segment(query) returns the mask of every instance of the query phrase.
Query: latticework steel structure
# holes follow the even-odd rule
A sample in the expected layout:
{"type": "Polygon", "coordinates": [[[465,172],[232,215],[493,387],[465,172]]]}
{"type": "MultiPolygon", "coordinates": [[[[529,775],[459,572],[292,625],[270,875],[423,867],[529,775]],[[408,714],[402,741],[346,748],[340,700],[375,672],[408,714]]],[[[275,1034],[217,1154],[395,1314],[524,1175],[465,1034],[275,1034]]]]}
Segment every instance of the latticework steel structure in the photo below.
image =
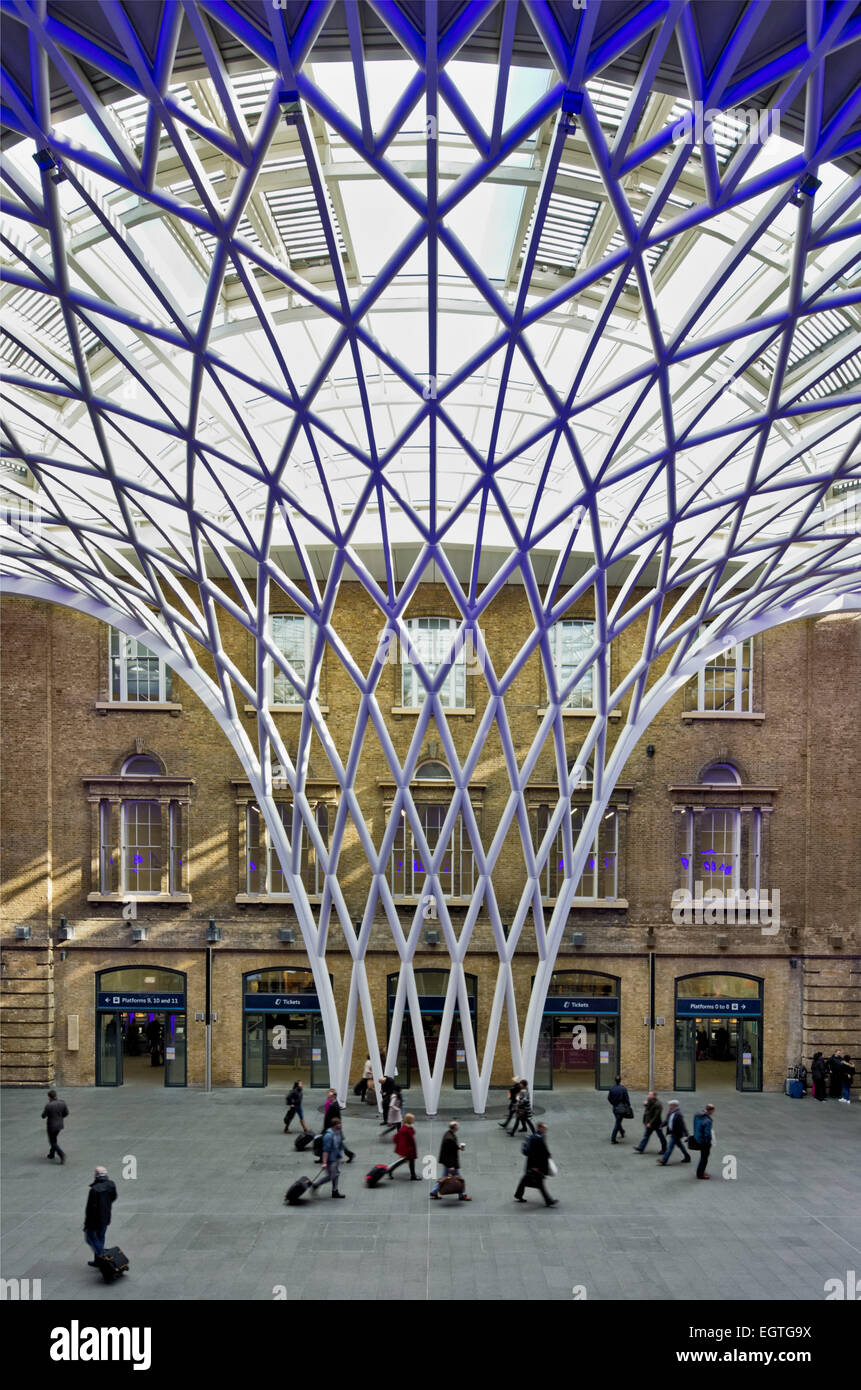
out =
{"type": "Polygon", "coordinates": [[[321,1006],[333,1082],[343,1095],[360,1011],[376,1064],[380,1058],[364,956],[375,917],[384,914],[402,964],[387,1049],[397,1053],[405,1008],[420,1017],[413,962],[424,922],[420,898],[404,930],[386,872],[398,820],[408,818],[452,965],[434,1069],[414,1028],[425,1105],[436,1112],[455,1007],[468,1018],[464,964],[479,914],[492,925],[500,969],[481,1059],[468,1026],[462,1032],[475,1108],[484,1111],[500,1026],[506,1016],[514,1071],[531,1078],[546,992],[577,884],[621,768],[657,710],[715,653],[778,622],[858,603],[860,542],[852,503],[861,473],[859,194],[861,19],[855,2],[647,3],[428,3],[226,0],[85,4],[16,0],[3,9],[4,590],[79,608],[144,641],[182,676],[221,724],[251,782],[290,888],[321,1006]],[[443,689],[457,655],[417,674],[425,692],[405,761],[397,757],[378,696],[386,649],[361,670],[331,618],[341,584],[360,583],[380,610],[380,625],[406,642],[410,603],[428,578],[445,585],[480,655],[487,695],[467,757],[458,758],[443,689]],[[428,733],[439,739],[456,788],[436,847],[427,844],[410,785],[428,733]],[[527,643],[507,665],[480,641],[482,617],[506,583],[524,585],[535,623],[527,643]],[[547,674],[548,706],[526,756],[517,756],[505,708],[512,681],[537,651],[547,674]],[[376,736],[397,787],[384,838],[375,844],[353,788],[365,738],[376,736]],[[467,790],[490,734],[499,738],[512,790],[499,824],[483,844],[467,790]],[[330,733],[318,697],[325,652],[356,683],[360,708],[346,757],[330,733]],[[458,817],[475,853],[476,889],[460,930],[453,925],[439,874],[458,817]],[[592,593],[596,640],[564,684],[558,678],[550,632],[573,602],[592,593]],[[308,669],[294,671],[273,639],[268,611],[277,588],[312,622],[308,669]],[[338,880],[346,826],[354,826],[371,866],[370,895],[357,933],[338,880]],[[544,747],[553,748],[559,794],[542,844],[532,843],[524,793],[544,747]],[[328,846],[305,795],[312,739],[318,739],[341,790],[328,846]],[[494,892],[494,869],[509,835],[520,837],[525,880],[517,914],[506,935],[494,892]],[[304,705],[292,759],[265,696],[273,667],[300,693],[304,705]],[[562,709],[590,670],[595,712],[575,762],[568,767],[562,709]],[[331,932],[341,932],[354,961],[347,1013],[338,1019],[325,959],[331,932]],[[514,1006],[512,960],[526,947],[540,958],[522,1035],[514,1006]],[[250,679],[226,654],[222,631],[233,621],[256,639],[256,674],[250,679]],[[301,830],[324,866],[322,903],[312,909],[299,872],[301,830]],[[552,908],[542,901],[541,873],[561,829],[565,882],[552,908]],[[591,802],[579,834],[571,833],[571,793],[590,765],[591,802]],[[271,785],[275,763],[287,769],[293,825],[281,824],[271,785]],[[637,622],[646,632],[638,658],[622,670],[618,641],[637,622]],[[242,704],[256,709],[256,743],[242,726],[242,704]]]}

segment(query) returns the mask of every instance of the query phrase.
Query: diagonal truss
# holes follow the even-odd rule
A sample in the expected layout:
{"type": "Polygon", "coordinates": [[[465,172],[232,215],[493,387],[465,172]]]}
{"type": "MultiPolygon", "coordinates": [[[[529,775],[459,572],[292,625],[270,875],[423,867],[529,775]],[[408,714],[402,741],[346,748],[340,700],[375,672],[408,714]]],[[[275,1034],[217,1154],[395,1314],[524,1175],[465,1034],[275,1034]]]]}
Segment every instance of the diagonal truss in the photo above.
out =
{"type": "Polygon", "coordinates": [[[140,638],[187,681],[221,725],[244,767],[286,877],[319,997],[333,1081],[343,1095],[360,1015],[376,1066],[380,1056],[365,958],[374,921],[385,918],[401,963],[387,1049],[395,1054],[409,1008],[426,1108],[436,1113],[454,1012],[469,1016],[464,962],[480,915],[491,927],[500,964],[481,1057],[469,1028],[462,1029],[474,1107],[483,1111],[504,1016],[516,1073],[532,1077],[546,992],[577,885],[622,767],[658,709],[716,652],[774,624],[859,600],[859,530],[851,504],[861,476],[859,177],[838,172],[861,146],[861,93],[829,91],[835,61],[861,45],[853,4],[806,4],[804,28],[779,56],[756,42],[769,23],[766,0],[746,4],[713,50],[701,7],[677,0],[640,6],[489,3],[414,7],[393,4],[231,5],[222,0],[165,4],[157,34],[146,36],[116,0],[101,4],[102,39],[45,0],[4,5],[3,118],[10,143],[3,168],[4,589],[71,605],[140,638]],[[424,1045],[414,967],[427,895],[434,897],[451,968],[434,1067],[424,1045]],[[391,640],[411,656],[424,696],[406,758],[397,757],[379,691],[391,640]],[[444,584],[460,618],[449,650],[431,667],[410,647],[409,606],[427,580],[444,584]],[[488,697],[469,748],[453,736],[444,690],[466,641],[478,654],[488,697]],[[365,671],[332,620],[342,582],[358,583],[378,609],[385,639],[365,671]],[[455,786],[437,842],[426,839],[413,782],[429,734],[439,739],[455,786]],[[482,623],[504,585],[523,586],[533,630],[509,664],[484,644],[482,623]],[[386,831],[376,846],[354,787],[367,739],[376,738],[396,789],[386,831]],[[505,703],[518,676],[537,653],[546,678],[547,706],[526,755],[515,747],[505,703]],[[483,746],[498,737],[511,788],[486,844],[468,795],[483,746]],[[318,698],[324,659],[340,663],[361,697],[348,749],[333,738],[318,698]],[[584,596],[594,602],[595,642],[563,684],[554,661],[553,626],[584,596]],[[475,890],[459,930],[444,893],[444,861],[457,825],[475,856],[475,890]],[[312,638],[306,667],[294,670],[273,639],[270,615],[276,593],[308,617],[312,638]],[[358,932],[342,895],[338,861],[350,826],[369,862],[369,894],[358,932]],[[387,870],[400,821],[409,825],[425,875],[418,903],[395,898],[387,870]],[[545,752],[554,759],[558,794],[542,842],[534,845],[525,793],[545,752]],[[306,792],[315,740],[341,790],[327,844],[306,792]],[[591,677],[596,712],[571,767],[562,712],[574,688],[591,677]],[[503,927],[493,871],[515,842],[526,870],[514,921],[503,927]],[[299,735],[288,752],[266,696],[273,670],[302,698],[299,735]],[[325,963],[331,932],[353,958],[347,1009],[339,1019],[325,963]],[[364,179],[394,224],[377,265],[356,189],[364,179]],[[512,967],[519,948],[539,959],[522,1033],[518,1024],[512,967]],[[471,46],[492,30],[497,64],[483,109],[471,46]],[[251,677],[230,659],[222,635],[237,623],[255,640],[251,677]],[[303,837],[323,867],[322,901],[313,909],[300,874],[303,837]],[[562,833],[564,886],[552,906],[542,899],[542,872],[562,833]],[[762,131],[801,112],[800,144],[764,142],[762,131]],[[294,812],[286,827],[276,810],[273,767],[285,769],[294,812]],[[590,802],[579,834],[572,831],[571,796],[589,770],[590,802]],[[637,659],[623,668],[619,647],[635,622],[645,631],[637,659]],[[486,227],[504,207],[511,231],[504,258],[486,227]],[[659,81],[669,55],[685,77],[675,101],[659,81]],[[74,133],[52,112],[60,93],[78,113],[74,133]],[[759,119],[742,130],[727,113],[748,101],[759,119]],[[253,740],[239,717],[244,704],[257,716],[253,740]],[[333,69],[329,47],[337,23],[342,61],[333,69]],[[385,32],[384,60],[368,54],[385,32]],[[517,59],[527,44],[533,79],[517,59]]]}

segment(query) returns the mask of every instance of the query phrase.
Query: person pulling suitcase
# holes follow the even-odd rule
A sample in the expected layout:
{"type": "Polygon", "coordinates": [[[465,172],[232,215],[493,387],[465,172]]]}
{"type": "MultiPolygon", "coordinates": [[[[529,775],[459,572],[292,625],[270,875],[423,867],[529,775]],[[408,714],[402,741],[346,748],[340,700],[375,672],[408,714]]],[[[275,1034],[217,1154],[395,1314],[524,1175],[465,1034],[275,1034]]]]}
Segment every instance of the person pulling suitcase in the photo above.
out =
{"type": "Polygon", "coordinates": [[[94,1180],[89,1187],[83,1229],[86,1242],[91,1246],[95,1258],[87,1263],[92,1267],[99,1268],[99,1259],[104,1254],[106,1232],[112,1216],[112,1206],[117,1196],[116,1186],[103,1166],[96,1166],[94,1174],[94,1180]]]}

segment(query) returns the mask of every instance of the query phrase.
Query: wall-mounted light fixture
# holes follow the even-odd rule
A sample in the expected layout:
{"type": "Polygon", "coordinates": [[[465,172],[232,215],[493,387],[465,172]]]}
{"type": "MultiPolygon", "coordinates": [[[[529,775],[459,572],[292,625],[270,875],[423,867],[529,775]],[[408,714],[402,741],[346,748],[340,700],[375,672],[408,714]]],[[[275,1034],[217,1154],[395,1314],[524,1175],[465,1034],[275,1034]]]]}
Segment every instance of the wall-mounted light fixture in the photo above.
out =
{"type": "Polygon", "coordinates": [[[147,940],[148,932],[146,927],[139,926],[132,929],[132,942],[139,942],[147,940]]]}
{"type": "Polygon", "coordinates": [[[435,946],[439,944],[440,940],[440,933],[434,929],[429,928],[425,930],[424,937],[425,943],[430,946],[435,946]]]}
{"type": "Polygon", "coordinates": [[[220,942],[222,939],[222,930],[216,926],[215,919],[210,917],[206,933],[206,942],[211,943],[220,942]]]}
{"type": "Polygon", "coordinates": [[[578,931],[573,931],[570,940],[572,945],[579,948],[584,947],[586,942],[585,933],[578,931]]]}
{"type": "Polygon", "coordinates": [[[73,926],[69,925],[65,916],[61,916],[58,931],[58,939],[62,941],[74,939],[75,934],[75,930],[73,926]]]}
{"type": "Polygon", "coordinates": [[[15,927],[15,939],[22,940],[30,939],[31,935],[31,930],[30,926],[24,925],[20,925],[15,927]]]}
{"type": "Polygon", "coordinates": [[[294,943],[295,939],[295,934],[292,928],[279,928],[279,938],[280,942],[286,945],[290,945],[294,943]]]}

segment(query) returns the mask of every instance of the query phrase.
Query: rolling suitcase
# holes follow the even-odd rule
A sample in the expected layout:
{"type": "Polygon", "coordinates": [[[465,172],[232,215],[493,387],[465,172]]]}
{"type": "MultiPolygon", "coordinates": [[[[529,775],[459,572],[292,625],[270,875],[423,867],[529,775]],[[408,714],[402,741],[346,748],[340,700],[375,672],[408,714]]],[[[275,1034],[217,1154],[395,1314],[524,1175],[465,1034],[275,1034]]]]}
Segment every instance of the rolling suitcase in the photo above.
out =
{"type": "Polygon", "coordinates": [[[312,1180],[305,1175],[293,1183],[287,1191],[284,1199],[285,1203],[296,1206],[304,1195],[312,1187],[312,1180]]]}
{"type": "Polygon", "coordinates": [[[111,1283],[121,1277],[130,1268],[128,1259],[119,1247],[111,1247],[104,1250],[101,1256],[96,1256],[96,1264],[103,1277],[104,1282],[111,1283]]]}
{"type": "Polygon", "coordinates": [[[314,1136],[310,1133],[304,1131],[297,1136],[294,1142],[294,1148],[298,1151],[304,1151],[314,1143],[314,1136]]]}
{"type": "Polygon", "coordinates": [[[378,1164],[373,1166],[366,1175],[365,1180],[366,1185],[370,1188],[375,1187],[388,1172],[388,1165],[382,1164],[378,1164]]]}

